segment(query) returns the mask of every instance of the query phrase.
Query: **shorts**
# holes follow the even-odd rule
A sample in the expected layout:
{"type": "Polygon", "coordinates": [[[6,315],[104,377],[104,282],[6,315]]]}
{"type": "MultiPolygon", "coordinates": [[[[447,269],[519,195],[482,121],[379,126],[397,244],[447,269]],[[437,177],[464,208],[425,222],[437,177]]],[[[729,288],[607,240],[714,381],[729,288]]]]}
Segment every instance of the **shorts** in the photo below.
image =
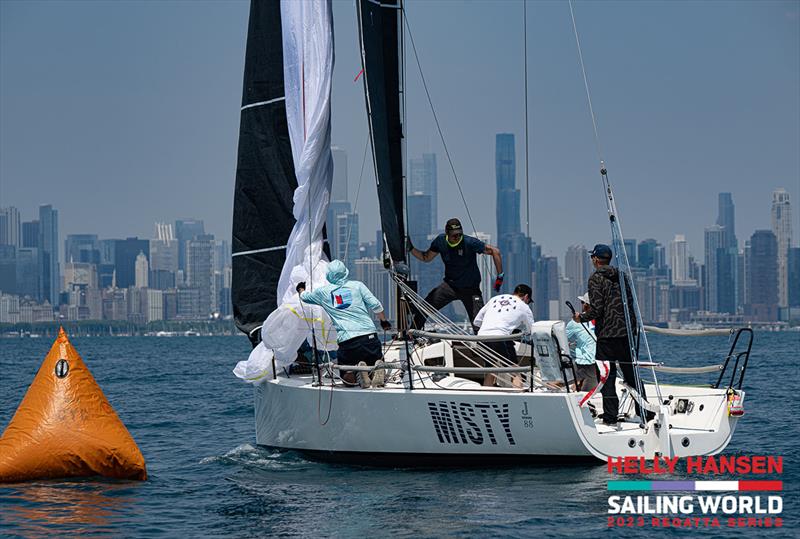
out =
{"type": "Polygon", "coordinates": [[[516,365],[517,363],[517,357],[513,341],[490,341],[482,343],[482,344],[508,360],[511,364],[516,365]]]}
{"type": "Polygon", "coordinates": [[[615,362],[616,361],[623,363],[632,363],[630,346],[627,337],[619,338],[599,338],[596,345],[596,360],[615,362]]]}
{"type": "Polygon", "coordinates": [[[358,336],[338,343],[337,362],[340,365],[357,365],[360,361],[364,361],[368,365],[373,366],[377,360],[382,358],[382,345],[375,332],[371,334],[358,336]]]}

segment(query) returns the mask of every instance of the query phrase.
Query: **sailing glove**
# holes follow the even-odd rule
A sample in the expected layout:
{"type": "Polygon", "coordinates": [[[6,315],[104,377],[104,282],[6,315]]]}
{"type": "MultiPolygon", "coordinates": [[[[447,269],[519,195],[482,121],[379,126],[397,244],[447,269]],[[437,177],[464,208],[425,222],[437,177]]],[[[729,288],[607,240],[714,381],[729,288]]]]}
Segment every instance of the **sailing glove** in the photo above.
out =
{"type": "Polygon", "coordinates": [[[495,292],[499,292],[504,280],[504,273],[501,273],[497,275],[497,276],[494,283],[494,287],[493,287],[495,292]]]}
{"type": "Polygon", "coordinates": [[[387,331],[391,329],[391,323],[387,320],[383,319],[385,320],[380,320],[380,324],[382,329],[385,331],[387,331]]]}
{"type": "Polygon", "coordinates": [[[306,284],[305,282],[301,282],[297,284],[296,289],[297,292],[300,293],[305,290],[306,284]]]}

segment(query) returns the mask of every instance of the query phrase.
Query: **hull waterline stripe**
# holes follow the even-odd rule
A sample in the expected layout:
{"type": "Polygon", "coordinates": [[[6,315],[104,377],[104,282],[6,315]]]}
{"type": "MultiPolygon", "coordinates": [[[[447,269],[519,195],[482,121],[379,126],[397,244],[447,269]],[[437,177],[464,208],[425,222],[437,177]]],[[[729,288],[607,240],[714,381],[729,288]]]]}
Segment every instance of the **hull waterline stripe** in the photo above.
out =
{"type": "Polygon", "coordinates": [[[783,481],[636,481],[620,480],[618,481],[608,481],[607,490],[614,491],[783,491],[783,481]]]}
{"type": "Polygon", "coordinates": [[[265,101],[249,104],[241,107],[241,111],[251,108],[267,105],[281,101],[285,101],[285,96],[280,97],[265,101]]]}

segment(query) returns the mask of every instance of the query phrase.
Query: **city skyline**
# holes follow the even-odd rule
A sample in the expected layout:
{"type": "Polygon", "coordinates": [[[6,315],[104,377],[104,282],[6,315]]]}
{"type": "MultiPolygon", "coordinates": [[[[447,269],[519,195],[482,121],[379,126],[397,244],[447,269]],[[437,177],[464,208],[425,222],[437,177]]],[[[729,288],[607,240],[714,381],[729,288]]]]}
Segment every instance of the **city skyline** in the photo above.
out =
{"type": "MultiPolygon", "coordinates": [[[[0,5],[0,207],[32,208],[49,201],[62,212],[61,233],[84,233],[95,223],[103,223],[104,237],[149,236],[151,224],[179,214],[202,218],[218,237],[229,238],[247,3],[206,2],[187,12],[178,2],[78,3],[4,2],[0,5]],[[61,52],[56,61],[51,53],[56,43],[61,52]]],[[[675,233],[685,234],[692,256],[702,258],[704,217],[714,211],[716,193],[730,191],[738,202],[736,236],[743,239],[752,230],[769,228],[770,191],[782,185],[796,202],[800,197],[800,104],[798,8],[794,2],[749,3],[579,2],[574,4],[603,144],[626,238],[656,238],[665,246],[675,233]],[[683,231],[674,225],[679,214],[683,231]]],[[[497,237],[494,214],[483,210],[485,201],[494,199],[494,137],[497,132],[515,134],[517,156],[524,155],[521,4],[470,2],[454,16],[445,3],[408,1],[408,19],[455,167],[479,230],[497,237]],[[441,29],[446,27],[455,39],[441,40],[441,29]]],[[[588,116],[566,4],[546,1],[528,4],[529,30],[531,195],[525,192],[524,163],[517,162],[516,184],[523,202],[530,198],[532,235],[548,254],[561,256],[566,245],[597,242],[591,234],[607,226],[588,116]]],[[[348,194],[356,192],[366,138],[362,87],[352,82],[359,69],[355,20],[350,2],[334,2],[337,62],[334,74],[333,141],[350,154],[348,194]]],[[[466,215],[422,91],[414,57],[408,57],[408,161],[428,153],[438,155],[439,219],[466,215]]],[[[358,208],[362,243],[377,229],[371,163],[366,163],[358,208]]],[[[793,228],[800,229],[799,214],[793,213],[793,228]]]]}

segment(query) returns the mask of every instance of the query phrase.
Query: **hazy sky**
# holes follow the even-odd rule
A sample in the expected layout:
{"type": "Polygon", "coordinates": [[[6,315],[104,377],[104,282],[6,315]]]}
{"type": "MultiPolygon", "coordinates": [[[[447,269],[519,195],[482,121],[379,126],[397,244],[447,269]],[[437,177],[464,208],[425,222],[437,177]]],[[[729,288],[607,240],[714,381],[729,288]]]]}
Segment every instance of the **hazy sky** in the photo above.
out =
{"type": "MultiPolygon", "coordinates": [[[[52,203],[60,212],[61,234],[97,232],[102,237],[153,236],[153,223],[184,217],[202,218],[210,232],[229,239],[231,218],[248,3],[204,1],[1,1],[0,6],[0,206],[17,205],[26,221],[35,217],[39,203],[52,203]]],[[[770,228],[771,191],[778,186],[791,191],[796,243],[800,230],[800,2],[579,2],[574,4],[605,159],[617,198],[626,238],[654,237],[666,244],[676,233],[686,234],[692,254],[702,258],[703,228],[716,220],[717,192],[732,191],[740,242],[758,228],[770,228]]],[[[495,234],[494,141],[498,131],[517,135],[517,184],[524,189],[523,19],[521,2],[407,1],[407,12],[425,76],[477,228],[495,234]]],[[[607,241],[609,234],[590,122],[567,2],[536,1],[528,3],[528,44],[532,233],[547,253],[562,255],[568,244],[607,241]]],[[[349,152],[350,192],[355,193],[367,134],[362,85],[352,81],[360,69],[353,1],[334,1],[336,52],[333,109],[333,142],[349,152]]],[[[413,54],[408,47],[408,156],[430,151],[438,154],[440,217],[466,216],[422,89],[413,54]]],[[[373,238],[377,222],[374,180],[368,160],[359,203],[362,242],[373,238]]]]}

